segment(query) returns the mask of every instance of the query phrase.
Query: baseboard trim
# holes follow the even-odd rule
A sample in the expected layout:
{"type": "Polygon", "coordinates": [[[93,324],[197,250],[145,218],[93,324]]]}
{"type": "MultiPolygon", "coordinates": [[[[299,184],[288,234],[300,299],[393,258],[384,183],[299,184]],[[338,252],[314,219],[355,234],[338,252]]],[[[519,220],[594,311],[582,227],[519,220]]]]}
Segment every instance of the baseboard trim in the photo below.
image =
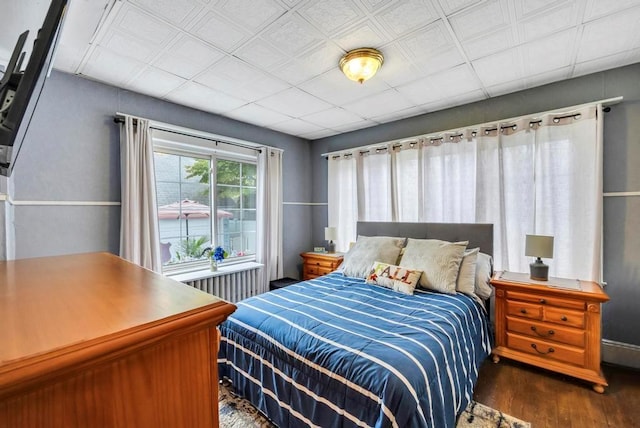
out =
{"type": "Polygon", "coordinates": [[[640,369],[640,346],[603,339],[602,343],[601,351],[602,361],[631,368],[640,369]]]}

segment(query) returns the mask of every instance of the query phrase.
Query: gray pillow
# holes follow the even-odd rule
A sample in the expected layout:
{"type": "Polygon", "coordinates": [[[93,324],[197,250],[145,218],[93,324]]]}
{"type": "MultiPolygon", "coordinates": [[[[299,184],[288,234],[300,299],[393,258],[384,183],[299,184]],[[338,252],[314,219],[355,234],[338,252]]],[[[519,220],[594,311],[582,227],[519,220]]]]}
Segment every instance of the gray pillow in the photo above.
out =
{"type": "Polygon", "coordinates": [[[491,295],[493,290],[490,284],[490,281],[492,273],[492,257],[486,253],[479,252],[478,255],[476,267],[475,294],[482,299],[487,300],[491,295]]]}
{"type": "Polygon", "coordinates": [[[365,278],[369,273],[375,261],[393,265],[397,260],[400,251],[404,245],[405,238],[391,237],[371,237],[359,235],[355,244],[345,255],[341,268],[342,272],[347,276],[365,278]]]}
{"type": "Polygon", "coordinates": [[[421,277],[419,283],[421,287],[449,294],[456,294],[456,282],[461,264],[468,241],[452,243],[450,242],[432,239],[413,239],[409,238],[401,261],[400,266],[411,269],[424,271],[421,277]]]}

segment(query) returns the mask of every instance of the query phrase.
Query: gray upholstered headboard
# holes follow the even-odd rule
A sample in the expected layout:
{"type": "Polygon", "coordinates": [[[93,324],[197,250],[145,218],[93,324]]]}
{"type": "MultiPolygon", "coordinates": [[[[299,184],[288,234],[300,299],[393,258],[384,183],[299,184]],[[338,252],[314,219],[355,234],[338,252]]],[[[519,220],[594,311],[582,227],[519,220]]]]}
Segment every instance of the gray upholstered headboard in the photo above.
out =
{"type": "Polygon", "coordinates": [[[479,247],[481,252],[491,255],[493,258],[493,224],[453,223],[411,223],[389,222],[357,222],[357,234],[365,236],[385,236],[404,237],[418,239],[438,239],[452,242],[461,241],[469,241],[468,248],[474,248],[479,247]]]}

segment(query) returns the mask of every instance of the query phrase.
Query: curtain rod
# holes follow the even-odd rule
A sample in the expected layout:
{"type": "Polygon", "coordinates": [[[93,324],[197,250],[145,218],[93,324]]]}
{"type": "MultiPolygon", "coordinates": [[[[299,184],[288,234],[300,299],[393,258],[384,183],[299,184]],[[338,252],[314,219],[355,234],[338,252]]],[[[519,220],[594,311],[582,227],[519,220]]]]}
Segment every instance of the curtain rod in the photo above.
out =
{"type": "MultiPolygon", "coordinates": [[[[380,145],[392,144],[396,145],[406,140],[420,138],[420,137],[433,139],[444,138],[442,137],[429,137],[432,136],[456,132],[457,133],[463,128],[480,128],[489,126],[493,126],[495,131],[498,126],[504,128],[500,123],[510,122],[514,122],[530,116],[538,116],[556,113],[566,113],[567,110],[573,110],[599,104],[606,106],[610,106],[619,103],[624,99],[622,95],[617,97],[609,98],[582,104],[555,109],[543,112],[527,114],[515,117],[487,122],[481,124],[467,125],[452,129],[432,132],[390,140],[385,142],[381,142],[364,146],[354,147],[321,154],[320,156],[328,159],[330,156],[346,154],[343,152],[356,151],[360,151],[360,153],[365,153],[371,150],[381,150],[380,145]]],[[[559,116],[558,119],[573,116],[571,114],[564,116],[559,116]]],[[[610,111],[609,107],[602,109],[606,112],[610,111]]],[[[541,121],[537,120],[532,123],[538,123],[541,121]]]]}
{"type": "MultiPolygon", "coordinates": [[[[258,147],[247,144],[243,144],[238,142],[229,141],[222,139],[218,139],[202,135],[198,135],[194,133],[185,132],[175,129],[171,129],[170,127],[154,126],[151,120],[149,127],[156,130],[163,131],[185,136],[197,138],[218,143],[228,144],[234,146],[257,151],[258,153],[262,153],[262,149],[258,147]]],[[[117,113],[114,117],[114,123],[118,123],[120,124],[125,122],[125,115],[117,113]]],[[[133,117],[133,122],[134,126],[138,126],[137,125],[138,118],[133,117]]]]}

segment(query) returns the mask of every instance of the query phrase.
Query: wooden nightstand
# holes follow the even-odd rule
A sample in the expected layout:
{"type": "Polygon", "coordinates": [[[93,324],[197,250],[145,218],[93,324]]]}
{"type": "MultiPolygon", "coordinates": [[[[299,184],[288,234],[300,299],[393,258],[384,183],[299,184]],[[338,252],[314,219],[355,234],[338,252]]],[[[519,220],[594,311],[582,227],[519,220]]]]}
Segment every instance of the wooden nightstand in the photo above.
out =
{"type": "Polygon", "coordinates": [[[330,273],[339,267],[343,260],[343,253],[326,253],[306,252],[300,254],[303,259],[303,280],[312,279],[330,273]]]}
{"type": "Polygon", "coordinates": [[[495,299],[496,342],[493,351],[493,361],[497,363],[501,356],[579,378],[593,383],[593,389],[601,394],[607,384],[600,368],[601,328],[601,304],[610,299],[596,282],[549,278],[549,281],[532,281],[527,274],[508,272],[497,272],[490,282],[496,288],[495,299]]]}

